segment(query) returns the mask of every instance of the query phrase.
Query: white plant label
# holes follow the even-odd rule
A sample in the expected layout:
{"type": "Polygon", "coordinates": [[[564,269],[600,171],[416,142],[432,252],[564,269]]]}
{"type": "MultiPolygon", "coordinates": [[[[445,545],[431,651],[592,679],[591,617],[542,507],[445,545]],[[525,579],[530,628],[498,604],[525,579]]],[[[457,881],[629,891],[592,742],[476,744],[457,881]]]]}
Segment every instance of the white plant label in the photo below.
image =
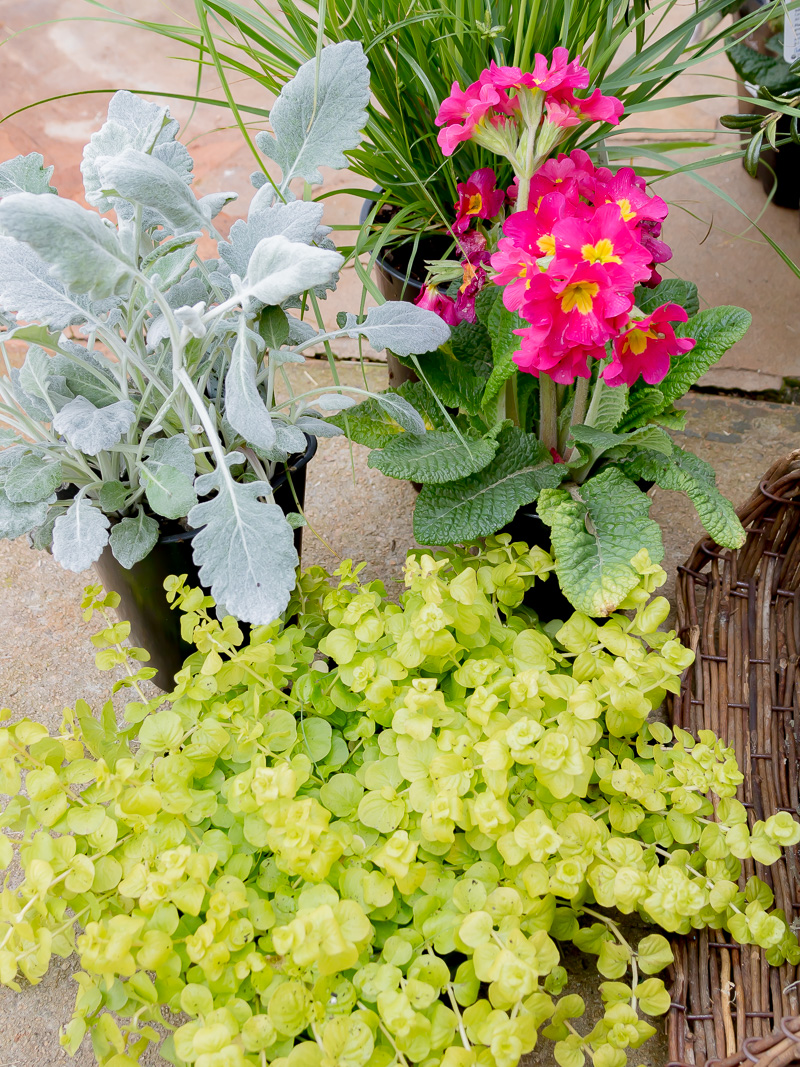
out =
{"type": "Polygon", "coordinates": [[[794,9],[786,14],[785,18],[784,37],[784,60],[790,64],[794,63],[800,56],[800,9],[794,9]]]}

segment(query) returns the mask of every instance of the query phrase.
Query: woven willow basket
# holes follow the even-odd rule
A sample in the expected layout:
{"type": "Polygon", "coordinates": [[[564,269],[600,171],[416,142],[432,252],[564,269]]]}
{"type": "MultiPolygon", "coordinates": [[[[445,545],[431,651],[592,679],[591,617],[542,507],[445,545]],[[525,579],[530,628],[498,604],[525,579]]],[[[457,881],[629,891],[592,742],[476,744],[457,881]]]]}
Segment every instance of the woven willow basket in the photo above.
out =
{"type": "MultiPolygon", "coordinates": [[[[798,814],[798,755],[800,751],[800,535],[800,449],[772,467],[739,514],[748,540],[739,551],[722,550],[709,539],[700,541],[679,573],[676,596],[678,635],[697,654],[672,705],[672,722],[690,731],[711,729],[734,748],[745,779],[737,795],[748,810],[750,825],[780,810],[798,814]]],[[[725,931],[704,930],[676,940],[669,1028],[669,1063],[721,1067],[752,1063],[772,1067],[800,1062],[800,967],[769,968],[762,951],[754,946],[738,946],[725,931]]],[[[752,860],[743,861],[743,880],[754,873],[773,889],[776,904],[793,924],[800,915],[800,853],[794,848],[769,869],[752,860]]]]}

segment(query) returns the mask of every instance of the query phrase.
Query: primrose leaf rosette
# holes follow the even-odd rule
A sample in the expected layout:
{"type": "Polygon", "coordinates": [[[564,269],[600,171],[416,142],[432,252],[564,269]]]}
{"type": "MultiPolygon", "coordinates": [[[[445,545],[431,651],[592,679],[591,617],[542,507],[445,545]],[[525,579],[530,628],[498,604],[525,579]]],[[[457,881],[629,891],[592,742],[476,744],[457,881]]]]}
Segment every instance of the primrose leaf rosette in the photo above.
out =
{"type": "Polygon", "coordinates": [[[474,547],[410,554],[400,604],[348,560],[331,576],[318,567],[301,574],[284,621],[252,628],[247,642],[233,617],[215,618],[211,598],[171,577],[166,592],[194,649],[169,695],[148,700],[141,687],[146,653],[122,646],[130,629],[108,615],[119,599],[90,586],[83,605],[86,619],[100,613],[105,623],[94,639],[100,669],[124,668],[116,687],[132,691],[121,727],[110,701],[97,716],[83,700],[68,708],[57,734],[26,718],[0,728],[0,790],[11,797],[1,818],[0,866],[20,861],[24,878],[0,897],[0,982],[15,989],[42,979],[53,956],[79,955],[78,998],[61,1042],[73,1054],[90,1032],[97,1061],[106,1067],[135,1064],[151,1041],[175,1067],[410,1067],[514,1067],[538,1042],[555,1042],[545,1062],[617,1066],[656,1031],[643,1015],[663,1015],[671,1000],[658,974],[673,960],[668,937],[708,925],[766,949],[769,964],[800,963],[798,942],[763,881],[742,875],[742,859],[769,865],[800,839],[800,825],[787,811],[758,822],[734,796],[742,776],[731,751],[709,731],[695,737],[649,718],[692,661],[692,654],[661,626],[669,611],[666,600],[651,596],[665,575],[642,551],[632,562],[640,581],[619,610],[601,624],[577,612],[555,632],[543,630],[522,600],[533,583],[552,579],[552,557],[502,534],[474,547]],[[594,1027],[585,1023],[583,998],[570,992],[560,946],[569,943],[595,958],[603,1009],[594,1027]]]}

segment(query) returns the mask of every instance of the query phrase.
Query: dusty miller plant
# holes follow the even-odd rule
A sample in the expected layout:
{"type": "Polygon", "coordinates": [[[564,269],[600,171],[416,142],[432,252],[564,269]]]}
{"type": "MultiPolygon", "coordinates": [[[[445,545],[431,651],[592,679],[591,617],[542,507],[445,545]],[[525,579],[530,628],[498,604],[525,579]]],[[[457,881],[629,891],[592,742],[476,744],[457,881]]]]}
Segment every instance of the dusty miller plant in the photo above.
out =
{"type": "MultiPolygon", "coordinates": [[[[321,224],[322,204],[296,199],[290,186],[321,184],[320,166],[344,167],[346,151],[359,144],[369,96],[369,71],[360,45],[347,41],[325,49],[284,88],[271,112],[272,134],[261,134],[258,142],[283,173],[280,181],[254,174],[255,194],[246,220],[236,221],[225,241],[212,220],[236,194],[224,192],[198,198],[191,192],[192,161],[167,110],[124,91],[114,95],[105,124],[86,147],[82,167],[86,199],[94,211],[57,196],[40,154],[21,156],[0,165],[0,309],[6,329],[0,339],[7,375],[0,380],[0,536],[13,539],[25,533],[69,570],[83,571],[107,548],[128,569],[152,551],[164,519],[198,529],[192,548],[203,581],[232,614],[254,623],[268,623],[284,610],[295,581],[297,557],[291,528],[301,516],[286,517],[273,499],[270,483],[275,465],[306,448],[307,436],[341,433],[319,417],[354,400],[343,393],[318,388],[277,401],[274,380],[288,362],[304,362],[303,352],[341,336],[362,337],[378,351],[388,347],[403,355],[430,351],[450,334],[437,315],[404,303],[386,303],[363,316],[343,315],[335,332],[318,331],[286,308],[313,308],[320,326],[317,300],[335,287],[343,261],[321,224]],[[22,368],[12,366],[7,345],[11,341],[29,344],[22,368]],[[204,259],[198,245],[204,233],[217,242],[218,258],[204,259]]],[[[407,401],[391,392],[378,400],[409,431],[425,432],[423,421],[407,401]]]]}

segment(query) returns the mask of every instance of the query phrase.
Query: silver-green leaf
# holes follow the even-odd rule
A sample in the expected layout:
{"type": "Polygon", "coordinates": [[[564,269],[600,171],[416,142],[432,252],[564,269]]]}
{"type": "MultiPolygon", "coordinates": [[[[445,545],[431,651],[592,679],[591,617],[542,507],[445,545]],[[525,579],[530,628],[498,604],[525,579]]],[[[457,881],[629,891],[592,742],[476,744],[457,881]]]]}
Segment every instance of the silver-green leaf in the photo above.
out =
{"type": "Polygon", "coordinates": [[[268,305],[279,305],[291,297],[325,283],[338,271],[345,259],[339,252],[291,241],[282,235],[275,235],[259,241],[250,258],[246,275],[237,292],[240,299],[250,298],[268,305]]]}
{"type": "Polygon", "coordinates": [[[0,490],[0,538],[12,540],[26,533],[45,522],[47,516],[48,502],[24,503],[15,503],[9,500],[4,490],[0,490]]]}
{"type": "Polygon", "coordinates": [[[269,412],[257,388],[256,379],[257,364],[253,354],[254,340],[246,324],[244,316],[241,316],[237,338],[231,357],[230,367],[225,379],[225,413],[230,424],[249,444],[270,451],[276,443],[276,432],[269,412]]]}
{"type": "Polygon", "coordinates": [[[278,504],[262,502],[257,497],[270,494],[270,487],[262,482],[240,484],[225,478],[216,496],[195,506],[188,515],[189,525],[200,530],[193,539],[193,554],[203,584],[210,587],[215,600],[238,618],[253,624],[266,624],[277,618],[285,609],[295,582],[295,572],[298,562],[292,530],[278,504]]]}
{"type": "Polygon", "coordinates": [[[85,322],[92,317],[90,301],[84,296],[68,294],[65,288],[51,273],[47,263],[29,246],[9,237],[0,236],[0,310],[13,315],[18,319],[27,322],[36,321],[55,330],[61,330],[72,324],[85,322]]]}
{"type": "Polygon", "coordinates": [[[340,169],[348,165],[344,152],[358,146],[367,117],[366,110],[370,95],[368,64],[361,45],[351,40],[324,47],[318,56],[302,65],[292,80],[283,88],[269,115],[274,135],[264,132],[258,134],[256,140],[262,151],[279,165],[283,174],[281,186],[284,190],[294,178],[301,178],[314,185],[324,181],[318,167],[323,166],[340,169]]]}
{"type": "Polygon", "coordinates": [[[84,150],[81,167],[87,201],[104,214],[115,206],[101,191],[102,181],[99,167],[129,147],[140,151],[149,153],[162,160],[187,184],[191,183],[192,160],[185,146],[175,140],[179,127],[178,122],[170,118],[168,109],[143,99],[137,95],[124,90],[116,93],[109,104],[107,120],[101,129],[93,135],[84,150]]]}
{"type": "Polygon", "coordinates": [[[28,192],[34,194],[55,194],[56,190],[49,184],[54,170],[54,166],[45,167],[43,156],[39,153],[34,152],[24,156],[21,155],[0,164],[0,198],[22,192],[28,192]]]}
{"type": "Polygon", "coordinates": [[[148,503],[154,512],[167,518],[174,519],[184,518],[197,502],[197,497],[192,480],[185,472],[168,463],[151,458],[144,463],[140,470],[140,476],[148,503]]]}
{"type": "Polygon", "coordinates": [[[86,293],[95,300],[126,293],[136,268],[124,253],[114,227],[94,212],[86,210],[76,203],[58,197],[21,193],[0,202],[0,232],[27,244],[51,266],[53,274],[73,293],[86,293]]]}
{"type": "MultiPolygon", "coordinates": [[[[211,218],[211,205],[198,200],[176,171],[154,156],[127,146],[119,155],[99,164],[103,195],[109,197],[115,196],[153,209],[163,216],[172,232],[177,235],[209,227],[211,218]]],[[[224,193],[220,201],[214,200],[214,215],[226,203],[236,198],[236,193],[224,193]]]]}
{"type": "Polygon", "coordinates": [[[387,348],[397,355],[406,356],[431,352],[450,339],[450,329],[440,317],[433,312],[403,301],[391,301],[370,309],[364,321],[347,329],[347,336],[354,338],[364,336],[376,352],[387,348]]]}
{"type": "Polygon", "coordinates": [[[109,540],[111,549],[115,558],[125,569],[129,569],[148,555],[158,540],[159,526],[156,520],[146,515],[140,506],[135,517],[126,517],[112,527],[109,540]]]}
{"type": "Polygon", "coordinates": [[[72,446],[87,455],[95,455],[118,444],[136,418],[134,405],[128,400],[120,400],[106,407],[98,408],[83,396],[78,396],[66,404],[53,419],[53,427],[58,433],[63,434],[72,446]]]}
{"type": "Polygon", "coordinates": [[[61,461],[43,461],[39,456],[27,455],[12,469],[5,480],[4,490],[11,503],[38,503],[50,499],[63,481],[61,461]]]}
{"type": "Polygon", "coordinates": [[[53,556],[64,568],[79,573],[87,568],[99,558],[109,539],[109,521],[105,514],[84,497],[77,497],[67,511],[56,519],[53,529],[53,556]]]}

